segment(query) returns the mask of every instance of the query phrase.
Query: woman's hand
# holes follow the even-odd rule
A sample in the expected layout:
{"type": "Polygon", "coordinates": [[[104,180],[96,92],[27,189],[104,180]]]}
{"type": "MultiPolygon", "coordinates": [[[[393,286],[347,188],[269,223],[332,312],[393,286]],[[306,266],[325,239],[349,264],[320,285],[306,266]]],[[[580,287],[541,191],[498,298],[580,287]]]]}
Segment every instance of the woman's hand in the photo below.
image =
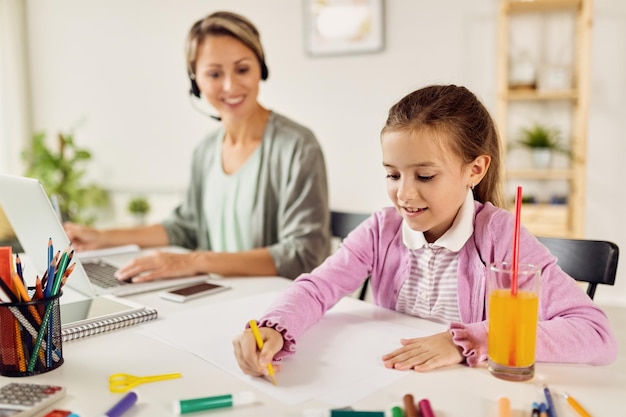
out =
{"type": "Polygon", "coordinates": [[[201,273],[198,268],[195,256],[191,253],[172,253],[155,251],[153,253],[140,257],[134,259],[116,271],[115,276],[118,280],[126,281],[130,280],[135,283],[151,281],[159,279],[192,276],[201,273]]]}
{"type": "Polygon", "coordinates": [[[405,370],[412,369],[416,371],[427,371],[446,366],[461,363],[464,359],[460,348],[453,343],[452,334],[448,332],[445,332],[421,338],[405,339],[400,340],[403,347],[383,356],[384,365],[388,368],[392,368],[400,370],[405,370]]]}
{"type": "MultiPolygon", "coordinates": [[[[260,327],[259,331],[263,340],[263,349],[259,352],[257,348],[257,344],[251,329],[247,329],[241,334],[233,339],[234,354],[240,367],[245,374],[256,376],[261,376],[268,377],[269,373],[267,365],[272,363],[274,357],[283,347],[284,341],[282,335],[277,331],[271,328],[265,327],[260,327]]],[[[278,364],[273,365],[275,371],[279,372],[282,367],[278,364]]]]}
{"type": "Polygon", "coordinates": [[[66,222],[63,226],[66,233],[74,249],[78,251],[91,250],[102,248],[103,244],[100,231],[94,228],[70,222],[66,222]]]}

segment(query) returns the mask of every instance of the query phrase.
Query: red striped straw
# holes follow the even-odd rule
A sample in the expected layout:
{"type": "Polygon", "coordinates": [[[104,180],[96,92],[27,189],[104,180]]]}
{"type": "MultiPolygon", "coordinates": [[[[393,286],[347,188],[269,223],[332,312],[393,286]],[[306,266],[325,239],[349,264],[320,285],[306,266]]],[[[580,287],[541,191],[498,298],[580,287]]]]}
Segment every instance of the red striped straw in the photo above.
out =
{"type": "Polygon", "coordinates": [[[518,185],[516,194],[515,205],[515,220],[513,244],[512,265],[512,270],[511,293],[513,296],[517,296],[518,284],[519,254],[520,238],[521,209],[522,191],[522,187],[518,185]]]}

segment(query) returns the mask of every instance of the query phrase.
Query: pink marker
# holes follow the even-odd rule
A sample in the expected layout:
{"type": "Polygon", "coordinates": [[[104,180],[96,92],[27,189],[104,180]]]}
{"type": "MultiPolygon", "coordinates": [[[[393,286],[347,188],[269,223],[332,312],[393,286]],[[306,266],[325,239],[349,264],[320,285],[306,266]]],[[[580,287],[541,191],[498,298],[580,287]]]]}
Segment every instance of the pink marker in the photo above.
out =
{"type": "Polygon", "coordinates": [[[418,407],[420,412],[420,416],[423,417],[435,417],[435,415],[433,411],[430,403],[428,399],[423,399],[418,402],[418,407]]]}

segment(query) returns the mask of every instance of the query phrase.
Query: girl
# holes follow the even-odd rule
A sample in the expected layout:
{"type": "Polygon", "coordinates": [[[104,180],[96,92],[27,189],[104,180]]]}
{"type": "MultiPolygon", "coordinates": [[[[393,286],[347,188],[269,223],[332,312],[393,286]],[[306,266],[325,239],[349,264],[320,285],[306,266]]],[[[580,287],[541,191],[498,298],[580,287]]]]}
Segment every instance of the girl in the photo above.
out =
{"type": "MultiPolygon", "coordinates": [[[[448,331],[426,337],[402,339],[399,348],[381,357],[386,367],[404,370],[424,371],[459,363],[474,366],[487,359],[486,286],[486,265],[494,261],[511,261],[514,224],[514,215],[501,208],[499,141],[493,121],[484,106],[466,88],[450,85],[428,87],[412,92],[391,108],[381,135],[383,162],[387,175],[387,190],[394,207],[376,212],[344,240],[340,249],[311,273],[302,275],[278,297],[259,323],[262,336],[265,341],[263,350],[258,354],[253,336],[246,330],[233,341],[236,358],[242,370],[249,375],[267,375],[267,363],[295,352],[297,338],[343,297],[355,291],[370,275],[374,301],[378,305],[419,317],[447,323],[448,331]]],[[[556,259],[527,230],[521,229],[519,262],[537,264],[542,270],[536,361],[606,364],[616,359],[617,344],[606,317],[577,284],[556,265],[556,259]]]]}

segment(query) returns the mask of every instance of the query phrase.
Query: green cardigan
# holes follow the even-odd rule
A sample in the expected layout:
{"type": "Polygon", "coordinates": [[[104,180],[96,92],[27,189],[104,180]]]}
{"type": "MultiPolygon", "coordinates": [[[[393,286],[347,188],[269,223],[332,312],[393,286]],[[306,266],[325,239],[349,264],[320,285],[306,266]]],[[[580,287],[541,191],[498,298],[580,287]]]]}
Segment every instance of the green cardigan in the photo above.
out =
{"type": "MultiPolygon", "coordinates": [[[[293,279],[302,273],[310,271],[330,254],[330,234],[327,178],[324,157],[320,146],[311,130],[279,114],[271,112],[261,145],[261,161],[257,179],[258,185],[253,205],[252,222],[253,247],[268,247],[280,276],[293,279]]],[[[223,139],[225,132],[221,126],[201,142],[194,150],[191,171],[191,178],[186,198],[163,223],[168,235],[170,244],[197,250],[211,250],[207,223],[202,205],[205,191],[204,181],[214,160],[215,142],[223,139]]]]}

